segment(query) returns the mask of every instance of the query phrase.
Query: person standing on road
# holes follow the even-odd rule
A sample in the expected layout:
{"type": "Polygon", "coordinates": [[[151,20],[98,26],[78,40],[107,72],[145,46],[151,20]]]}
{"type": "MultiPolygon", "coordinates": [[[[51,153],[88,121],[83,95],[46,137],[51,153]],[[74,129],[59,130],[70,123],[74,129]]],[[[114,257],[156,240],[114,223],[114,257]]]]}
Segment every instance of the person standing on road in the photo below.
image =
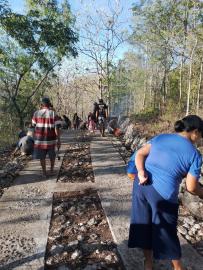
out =
{"type": "Polygon", "coordinates": [[[71,122],[69,118],[65,115],[63,115],[63,118],[66,125],[65,127],[68,129],[72,128],[71,127],[71,122]]]}
{"type": "Polygon", "coordinates": [[[45,178],[47,176],[46,163],[46,155],[48,154],[50,161],[50,174],[52,175],[54,174],[55,156],[56,158],[55,148],[56,144],[59,149],[61,144],[60,137],[60,130],[57,121],[58,118],[54,110],[50,109],[51,104],[49,98],[45,97],[42,100],[41,105],[41,109],[35,112],[32,119],[32,123],[35,128],[34,135],[34,149],[33,158],[36,159],[40,159],[40,161],[42,169],[42,173],[45,178]]]}
{"type": "Polygon", "coordinates": [[[78,115],[77,114],[76,112],[73,117],[72,123],[73,121],[73,127],[75,130],[79,128],[80,123],[80,119],[78,115]]]}
{"type": "Polygon", "coordinates": [[[175,123],[175,129],[176,133],[172,134],[162,134],[154,137],[145,145],[136,152],[135,162],[138,174],[134,181],[132,201],[131,223],[130,228],[128,246],[132,248],[138,247],[143,249],[145,259],[144,266],[144,270],[153,270],[152,266],[153,262],[152,258],[164,260],[172,260],[174,270],[185,270],[181,262],[181,249],[179,240],[177,235],[178,201],[179,186],[183,178],[186,177],[186,187],[188,192],[203,198],[203,189],[198,181],[201,173],[202,157],[194,145],[203,135],[203,122],[201,118],[195,115],[189,115],[180,120],[175,123]]]}
{"type": "Polygon", "coordinates": [[[94,102],[93,107],[93,115],[94,121],[97,125],[97,120],[96,115],[98,108],[98,103],[96,102],[94,102]]]}
{"type": "Polygon", "coordinates": [[[92,112],[89,112],[88,117],[88,122],[87,120],[88,126],[88,130],[94,134],[95,132],[95,127],[96,127],[93,114],[92,112]]]}
{"type": "Polygon", "coordinates": [[[99,99],[99,103],[97,104],[96,119],[97,119],[100,131],[102,137],[104,137],[105,134],[106,120],[108,116],[108,106],[104,103],[103,99],[99,99]]]}

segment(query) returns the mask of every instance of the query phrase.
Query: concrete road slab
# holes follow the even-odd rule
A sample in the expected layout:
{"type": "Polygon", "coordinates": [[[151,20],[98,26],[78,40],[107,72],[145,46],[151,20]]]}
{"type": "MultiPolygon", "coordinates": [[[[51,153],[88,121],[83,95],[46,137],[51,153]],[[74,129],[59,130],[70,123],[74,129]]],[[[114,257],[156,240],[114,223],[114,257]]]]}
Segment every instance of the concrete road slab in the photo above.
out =
{"type": "MultiPolygon", "coordinates": [[[[123,260],[126,270],[143,270],[143,257],[142,252],[138,249],[130,249],[127,247],[127,243],[129,228],[130,218],[132,183],[128,178],[125,171],[125,165],[119,154],[113,146],[109,138],[102,138],[96,137],[91,144],[91,151],[92,161],[95,178],[95,184],[98,189],[102,205],[107,216],[114,239],[118,246],[118,250],[123,260]]],[[[180,235],[180,239],[183,252],[183,261],[186,265],[191,267],[190,270],[203,270],[203,259],[194,249],[191,245],[189,245],[180,235]]],[[[171,270],[171,263],[167,261],[155,262],[154,270],[171,270]]]]}

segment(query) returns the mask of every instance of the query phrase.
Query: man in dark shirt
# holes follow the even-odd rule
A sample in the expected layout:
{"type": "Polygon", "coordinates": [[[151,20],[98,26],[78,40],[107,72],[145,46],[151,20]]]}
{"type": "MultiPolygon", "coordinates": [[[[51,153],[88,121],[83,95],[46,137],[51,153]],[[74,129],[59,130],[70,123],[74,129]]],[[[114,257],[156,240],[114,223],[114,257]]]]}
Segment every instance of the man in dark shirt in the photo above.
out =
{"type": "Polygon", "coordinates": [[[106,120],[108,116],[108,106],[104,103],[103,99],[99,99],[99,103],[97,105],[96,118],[98,121],[100,131],[102,138],[105,134],[106,120]]]}

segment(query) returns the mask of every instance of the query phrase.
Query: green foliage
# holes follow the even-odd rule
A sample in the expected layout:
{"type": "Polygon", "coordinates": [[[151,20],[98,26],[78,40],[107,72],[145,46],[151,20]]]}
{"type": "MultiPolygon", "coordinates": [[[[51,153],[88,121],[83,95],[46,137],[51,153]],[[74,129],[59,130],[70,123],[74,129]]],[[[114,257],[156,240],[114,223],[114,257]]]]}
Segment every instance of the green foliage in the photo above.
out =
{"type": "Polygon", "coordinates": [[[160,114],[160,112],[158,108],[149,108],[142,111],[141,111],[137,114],[132,114],[131,116],[131,120],[137,122],[151,122],[153,120],[157,120],[160,114]]]}
{"type": "MultiPolygon", "coordinates": [[[[202,97],[201,93],[202,87],[202,82],[200,86],[199,81],[201,77],[200,70],[201,62],[203,58],[203,37],[202,33],[203,25],[203,3],[200,1],[185,1],[181,0],[177,1],[169,0],[170,1],[158,0],[140,0],[135,3],[133,9],[133,34],[131,35],[130,42],[137,54],[126,55],[121,63],[125,63],[122,78],[126,83],[125,94],[131,102],[127,104],[133,104],[134,110],[141,111],[141,117],[143,117],[143,111],[148,112],[148,108],[159,108],[160,114],[173,115],[174,112],[180,115],[186,112],[186,107],[189,107],[189,113],[196,113],[198,91],[200,91],[200,100],[202,97]],[[188,75],[191,68],[191,76],[188,75]],[[195,48],[195,42],[198,42],[195,48]],[[192,54],[194,48],[194,54],[192,54]]],[[[113,93],[116,97],[116,88],[113,93]]],[[[150,113],[145,115],[150,118],[150,113]]],[[[120,68],[118,65],[117,72],[120,68]]]]}
{"type": "Polygon", "coordinates": [[[46,89],[47,85],[47,79],[53,75],[55,66],[59,64],[63,57],[77,57],[77,51],[75,45],[78,40],[78,36],[74,29],[74,18],[71,13],[69,4],[66,0],[60,6],[57,1],[51,0],[27,0],[27,9],[25,14],[19,14],[15,13],[8,7],[8,3],[0,0],[0,37],[2,41],[0,45],[0,84],[2,91],[2,99],[9,112],[12,116],[17,115],[22,126],[23,120],[35,107],[35,104],[46,89]]]}

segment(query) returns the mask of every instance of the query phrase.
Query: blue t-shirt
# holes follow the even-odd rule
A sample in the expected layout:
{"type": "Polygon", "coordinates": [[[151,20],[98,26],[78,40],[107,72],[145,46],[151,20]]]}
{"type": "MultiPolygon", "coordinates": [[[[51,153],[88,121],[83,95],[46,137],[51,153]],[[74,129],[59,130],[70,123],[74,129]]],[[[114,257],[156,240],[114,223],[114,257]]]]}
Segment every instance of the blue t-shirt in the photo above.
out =
{"type": "Polygon", "coordinates": [[[153,186],[156,190],[164,199],[176,202],[178,201],[179,186],[183,178],[189,173],[198,179],[199,179],[201,171],[202,160],[202,156],[192,143],[186,138],[177,134],[161,134],[151,139],[148,143],[152,144],[151,145],[151,149],[149,154],[145,162],[145,169],[147,170],[149,178],[152,182],[153,186]]]}

